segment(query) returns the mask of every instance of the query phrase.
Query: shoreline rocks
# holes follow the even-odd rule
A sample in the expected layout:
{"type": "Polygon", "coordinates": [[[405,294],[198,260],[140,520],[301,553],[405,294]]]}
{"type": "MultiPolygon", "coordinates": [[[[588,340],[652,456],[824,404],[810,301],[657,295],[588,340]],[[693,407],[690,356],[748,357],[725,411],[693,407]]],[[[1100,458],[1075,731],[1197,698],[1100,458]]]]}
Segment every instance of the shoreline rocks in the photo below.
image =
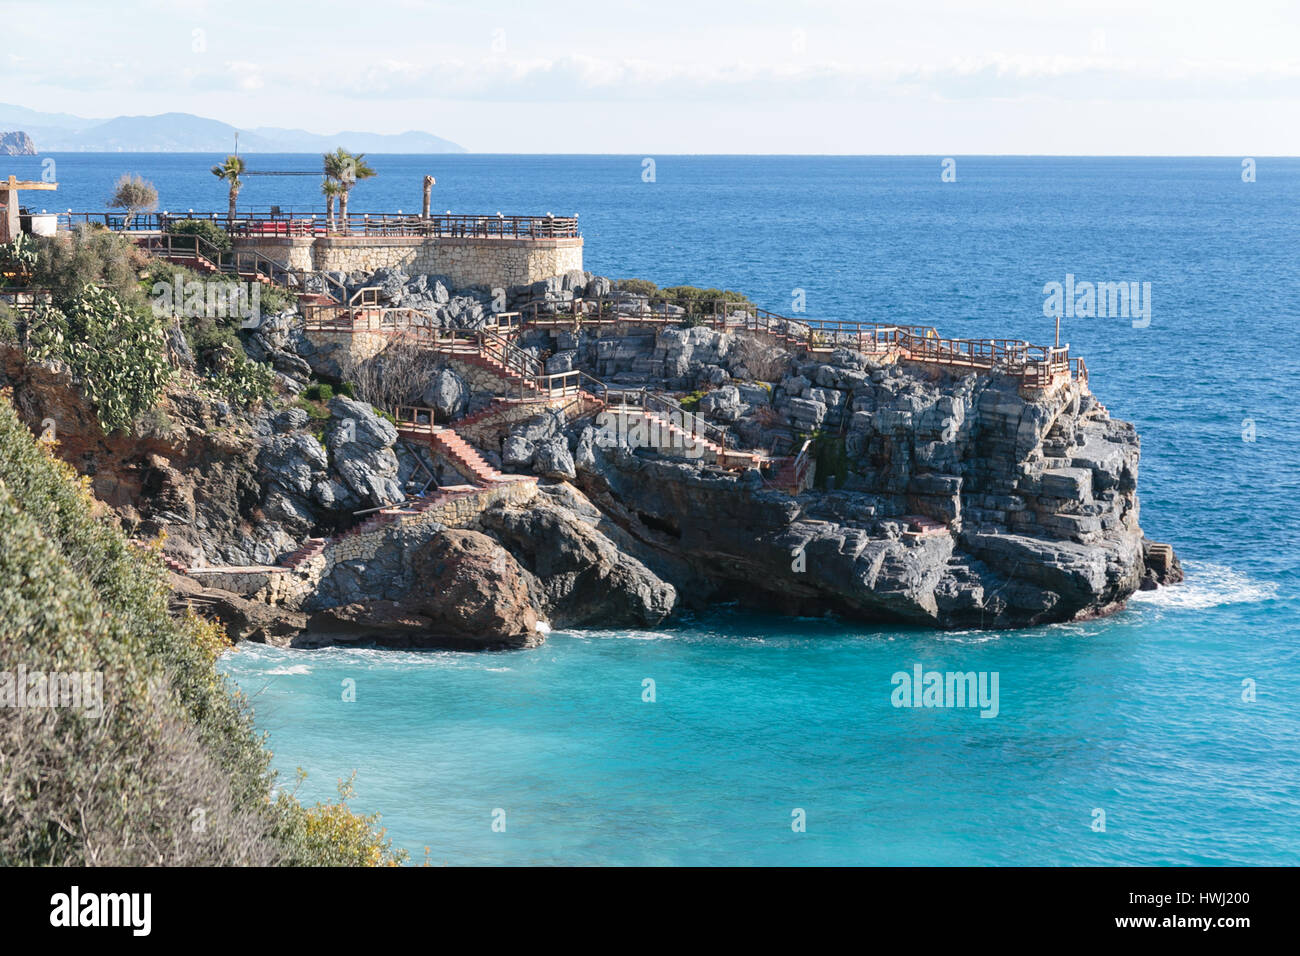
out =
{"type": "MultiPolygon", "coordinates": [[[[752,334],[670,327],[657,330],[527,329],[519,343],[552,371],[583,371],[611,382],[689,398],[698,420],[728,429],[734,447],[790,456],[810,439],[810,488],[794,496],[773,487],[777,470],[723,471],[710,456],[678,454],[664,438],[643,448],[604,433],[581,403],[531,416],[493,419],[491,388],[464,368],[439,361],[401,364],[412,395],[394,401],[423,401],[442,423],[482,414],[472,437],[484,462],[541,480],[531,500],[495,503],[450,524],[394,522],[363,550],[269,577],[249,592],[177,586],[178,596],[212,609],[238,639],[304,646],[353,641],[403,647],[526,648],[542,643],[545,626],[648,627],[726,600],[787,614],[838,614],[860,620],[955,628],[1022,627],[1112,613],[1136,590],[1181,581],[1182,568],[1171,548],[1144,539],[1138,521],[1138,436],[1130,423],[1113,420],[1087,388],[1074,382],[1046,395],[1021,393],[1018,379],[993,372],[952,370],[845,348],[806,357],[752,334]]],[[[400,501],[435,482],[455,485],[466,480],[429,448],[416,448],[368,403],[337,395],[325,421],[294,405],[246,412],[176,385],[164,401],[169,430],[103,437],[66,373],[26,361],[17,347],[0,347],[0,381],[15,386],[16,406],[33,427],[53,410],[60,425],[60,453],[91,478],[93,491],[139,536],[167,532],[166,554],[181,564],[271,565],[286,555],[316,553],[309,542],[358,526],[359,512],[400,501]]],[[[346,277],[351,287],[379,286],[386,301],[424,310],[432,323],[476,328],[492,306],[483,290],[455,290],[444,278],[383,271],[346,277]]],[[[341,352],[310,342],[292,312],[271,316],[247,337],[250,356],[275,367],[290,397],[316,376],[342,377],[341,352]]],[[[608,291],[608,280],[578,273],[506,292],[508,301],[567,301],[592,289],[608,291]]],[[[184,365],[184,339],[172,350],[184,365]]]]}

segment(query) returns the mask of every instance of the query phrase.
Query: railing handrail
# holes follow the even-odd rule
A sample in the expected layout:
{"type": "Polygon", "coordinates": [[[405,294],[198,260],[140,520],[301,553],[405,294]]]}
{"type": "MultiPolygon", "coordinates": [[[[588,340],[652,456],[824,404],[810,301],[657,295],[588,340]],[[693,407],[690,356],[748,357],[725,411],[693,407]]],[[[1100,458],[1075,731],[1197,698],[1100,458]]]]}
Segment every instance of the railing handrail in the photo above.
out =
{"type": "Polygon", "coordinates": [[[442,214],[427,217],[403,212],[350,212],[346,217],[329,215],[324,210],[263,212],[248,210],[231,217],[225,212],[203,211],[172,214],[168,212],[140,213],[129,217],[123,212],[68,211],[54,213],[68,229],[78,222],[96,223],[126,231],[166,232],[170,224],[187,220],[211,221],[235,236],[273,238],[356,234],[378,236],[421,236],[455,238],[551,239],[580,237],[577,217],[542,215],[442,214]]]}
{"type": "Polygon", "coordinates": [[[162,251],[175,257],[178,251],[188,253],[192,248],[195,259],[202,259],[218,271],[240,275],[255,274],[293,291],[306,292],[308,279],[316,278],[326,286],[338,289],[334,296],[341,303],[347,292],[342,282],[325,272],[293,269],[255,250],[245,249],[223,250],[200,236],[164,232],[157,235],[138,236],[133,239],[137,245],[150,251],[162,251]],[[252,270],[240,268],[241,262],[252,262],[252,270]]]}
{"type": "Polygon", "coordinates": [[[1058,373],[1065,372],[1078,379],[1080,367],[1072,363],[1068,346],[1038,346],[1020,339],[949,339],[940,337],[935,327],[829,320],[815,325],[767,311],[749,303],[713,300],[710,313],[689,310],[679,316],[654,310],[643,300],[634,308],[612,296],[600,296],[595,299],[573,300],[568,310],[552,309],[543,314],[544,301],[530,303],[531,324],[542,325],[558,320],[567,320],[579,325],[585,322],[623,322],[661,326],[680,325],[688,319],[697,319],[697,324],[723,331],[737,328],[778,334],[812,349],[820,345],[856,347],[861,352],[869,342],[873,351],[882,346],[902,348],[912,357],[944,364],[960,364],[1021,374],[1029,385],[1040,386],[1050,384],[1058,373]],[[735,322],[736,314],[744,314],[744,322],[735,322]]]}

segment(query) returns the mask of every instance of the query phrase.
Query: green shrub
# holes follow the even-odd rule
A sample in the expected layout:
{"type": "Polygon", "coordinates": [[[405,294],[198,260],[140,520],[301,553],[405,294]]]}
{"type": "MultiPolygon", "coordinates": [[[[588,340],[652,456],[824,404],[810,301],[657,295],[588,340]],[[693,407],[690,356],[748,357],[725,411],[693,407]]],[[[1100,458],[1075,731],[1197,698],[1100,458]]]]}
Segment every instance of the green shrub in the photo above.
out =
{"type": "Polygon", "coordinates": [[[246,407],[258,402],[268,402],[274,394],[275,374],[268,365],[250,360],[239,345],[224,347],[210,354],[211,369],[207,377],[207,385],[213,391],[235,404],[246,407]]]}
{"type": "Polygon", "coordinates": [[[659,293],[662,301],[687,309],[692,315],[712,315],[718,307],[716,303],[731,303],[747,305],[752,304],[745,295],[733,291],[710,288],[706,289],[684,285],[662,289],[659,293]]]}
{"type": "Polygon", "coordinates": [[[261,312],[265,314],[270,314],[282,312],[296,304],[297,299],[296,294],[277,286],[262,283],[259,291],[261,312]]]}
{"type": "Polygon", "coordinates": [[[56,304],[63,308],[79,296],[86,285],[93,285],[111,292],[124,304],[144,304],[144,296],[139,286],[139,273],[149,265],[149,260],[128,237],[106,230],[79,226],[70,232],[36,240],[36,262],[32,271],[31,286],[51,290],[56,304]]]}
{"type": "Polygon", "coordinates": [[[649,296],[653,301],[658,294],[658,287],[653,281],[640,279],[621,279],[613,281],[613,288],[620,291],[624,291],[649,296]]]}
{"type": "Polygon", "coordinates": [[[167,230],[170,234],[184,236],[197,236],[219,250],[224,251],[231,249],[231,240],[227,232],[211,220],[184,219],[168,223],[167,230]]]}
{"type": "Polygon", "coordinates": [[[20,284],[26,280],[36,266],[38,258],[38,244],[29,234],[20,234],[11,241],[0,245],[0,285],[4,285],[10,276],[16,278],[20,284]]]}
{"type": "Polygon", "coordinates": [[[35,359],[60,359],[68,363],[94,406],[99,422],[106,433],[130,427],[140,413],[154,406],[173,370],[167,360],[163,332],[158,321],[145,306],[125,304],[111,291],[88,285],[61,310],[51,306],[38,307],[29,323],[29,351],[35,359]]]}
{"type": "Polygon", "coordinates": [[[294,406],[306,412],[311,420],[311,424],[322,427],[331,419],[331,413],[327,405],[318,401],[312,401],[300,395],[294,406]]]}
{"type": "Polygon", "coordinates": [[[697,410],[701,400],[707,392],[704,390],[700,390],[691,393],[681,399],[678,403],[686,410],[692,412],[697,410]]]}
{"type": "Polygon", "coordinates": [[[18,317],[16,312],[6,304],[0,302],[0,344],[12,345],[19,343],[18,322],[18,317]]]}
{"type": "Polygon", "coordinates": [[[111,519],[95,517],[97,506],[71,468],[33,440],[6,397],[0,396],[0,624],[0,673],[96,673],[102,681],[103,709],[97,718],[70,707],[0,707],[0,866],[347,864],[404,862],[373,827],[373,818],[355,816],[344,803],[304,808],[288,793],[271,799],[274,778],[244,699],[228,685],[213,664],[226,645],[221,629],[189,613],[175,619],[168,613],[169,587],[157,552],[129,544],[111,519]]]}
{"type": "Polygon", "coordinates": [[[335,394],[333,387],[327,383],[316,383],[308,386],[302,393],[305,398],[310,401],[323,402],[327,402],[331,400],[335,394]]]}

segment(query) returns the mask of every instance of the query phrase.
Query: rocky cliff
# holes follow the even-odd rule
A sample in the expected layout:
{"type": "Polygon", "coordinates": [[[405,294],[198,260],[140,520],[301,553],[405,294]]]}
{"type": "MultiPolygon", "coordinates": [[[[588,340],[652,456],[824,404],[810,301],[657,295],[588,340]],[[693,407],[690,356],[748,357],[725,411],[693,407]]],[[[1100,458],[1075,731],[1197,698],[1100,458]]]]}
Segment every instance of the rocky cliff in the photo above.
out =
{"type": "Polygon", "coordinates": [[[12,156],[27,155],[37,155],[37,150],[32,139],[26,132],[17,131],[0,132],[0,155],[12,156]]]}
{"type": "MultiPolygon", "coordinates": [[[[165,536],[164,551],[177,569],[177,601],[207,608],[238,638],[298,644],[363,641],[390,645],[487,648],[535,646],[549,626],[652,626],[683,610],[734,599],[785,614],[825,614],[944,627],[1018,627],[1109,613],[1137,589],[1178,580],[1177,559],[1142,539],[1137,491],[1140,444],[1132,425],[1112,419],[1082,379],[1033,390],[1002,370],[936,367],[890,351],[802,350],[757,332],[667,326],[525,328],[516,344],[552,371],[581,370],[608,382],[688,401],[699,417],[683,416],[744,452],[738,465],[707,440],[680,450],[666,436],[640,441],[590,400],[523,403],[505,373],[459,355],[419,354],[398,342],[376,353],[304,333],[302,318],[289,310],[242,334],[247,355],[275,370],[278,398],[243,409],[196,387],[179,342],[179,375],[157,408],[130,433],[102,434],[89,404],[65,368],[30,360],[19,346],[0,347],[0,380],[34,432],[53,419],[61,455],[89,477],[93,491],[137,538],[165,536]],[[313,405],[301,400],[311,382],[382,387],[384,405],[420,405],[450,427],[438,441],[405,436],[369,403],[340,395],[313,405]],[[785,470],[806,442],[809,467],[793,488],[785,470]]],[[[443,278],[385,273],[340,277],[352,286],[381,285],[388,302],[424,310],[431,327],[481,328],[491,306],[483,290],[451,290],[443,278]]],[[[609,280],[579,273],[509,292],[510,302],[559,302],[610,291],[609,280]]]]}

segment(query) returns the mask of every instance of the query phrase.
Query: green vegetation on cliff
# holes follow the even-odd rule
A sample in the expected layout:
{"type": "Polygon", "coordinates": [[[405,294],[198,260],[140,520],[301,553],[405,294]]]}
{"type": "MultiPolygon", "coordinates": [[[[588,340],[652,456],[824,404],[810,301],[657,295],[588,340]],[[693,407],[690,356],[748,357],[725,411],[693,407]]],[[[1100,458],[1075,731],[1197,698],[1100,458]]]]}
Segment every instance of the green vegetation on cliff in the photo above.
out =
{"type": "Polygon", "coordinates": [[[86,491],[86,482],[31,437],[7,398],[0,398],[0,628],[0,865],[226,865],[230,864],[379,865],[404,861],[384,839],[373,818],[356,816],[343,802],[304,808],[286,791],[273,796],[274,777],[244,701],[230,689],[214,665],[227,644],[220,628],[190,613],[170,615],[165,570],[156,552],[130,544],[86,491]],[[51,706],[68,687],[74,673],[86,694],[79,706],[51,706]],[[90,706],[91,687],[102,687],[102,707],[90,706]],[[15,706],[20,686],[27,706],[15,706]]]}
{"type": "Polygon", "coordinates": [[[741,293],[713,288],[701,288],[687,285],[659,288],[653,281],[641,279],[621,279],[614,282],[614,288],[621,291],[648,296],[650,306],[665,304],[681,307],[692,315],[712,314],[716,303],[730,303],[738,305],[752,305],[747,296],[741,293]]]}
{"type": "Polygon", "coordinates": [[[173,372],[167,359],[161,324],[145,307],[121,301],[113,292],[88,284],[60,306],[40,306],[33,315],[28,328],[28,351],[32,358],[65,360],[95,406],[98,419],[105,433],[127,428],[144,412],[154,407],[173,372]]]}
{"type": "MultiPolygon", "coordinates": [[[[210,282],[226,285],[234,281],[222,276],[214,280],[182,266],[143,255],[129,239],[103,229],[79,228],[70,234],[38,239],[29,254],[32,287],[50,290],[52,301],[22,320],[12,315],[0,315],[0,342],[24,341],[33,359],[65,361],[93,404],[104,431],[127,430],[154,406],[174,371],[167,339],[170,330],[174,347],[182,335],[193,357],[192,367],[208,390],[242,406],[273,399],[276,381],[270,366],[250,360],[243,347],[241,327],[244,316],[225,307],[207,308],[204,292],[210,282]]],[[[259,285],[254,288],[257,309],[279,311],[291,302],[284,291],[259,285]]]]}

